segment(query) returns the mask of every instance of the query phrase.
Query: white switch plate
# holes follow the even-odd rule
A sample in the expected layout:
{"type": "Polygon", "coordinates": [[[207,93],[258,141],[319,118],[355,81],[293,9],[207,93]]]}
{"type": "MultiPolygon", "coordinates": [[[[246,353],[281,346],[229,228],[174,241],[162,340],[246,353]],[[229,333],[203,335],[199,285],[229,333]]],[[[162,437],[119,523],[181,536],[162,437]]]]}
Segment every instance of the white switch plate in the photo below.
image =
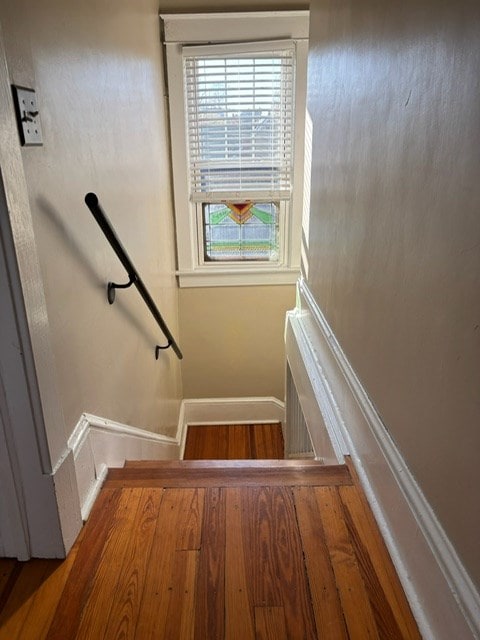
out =
{"type": "Polygon", "coordinates": [[[38,146],[43,144],[42,133],[37,102],[36,95],[34,90],[13,85],[13,93],[21,142],[23,146],[38,146]]]}

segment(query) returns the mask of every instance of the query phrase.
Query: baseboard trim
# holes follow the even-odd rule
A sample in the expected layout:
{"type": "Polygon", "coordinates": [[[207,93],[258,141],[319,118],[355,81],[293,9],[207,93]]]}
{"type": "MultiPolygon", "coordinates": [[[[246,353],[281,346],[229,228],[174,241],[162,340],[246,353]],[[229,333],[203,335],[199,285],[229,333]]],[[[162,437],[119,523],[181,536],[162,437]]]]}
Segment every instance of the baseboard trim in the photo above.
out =
{"type": "Polygon", "coordinates": [[[308,361],[308,374],[313,384],[318,379],[331,394],[331,405],[336,410],[323,416],[324,422],[337,432],[338,442],[347,445],[341,448],[343,453],[349,452],[358,472],[361,482],[386,542],[424,639],[441,640],[480,638],[480,597],[452,545],[390,436],[342,350],[305,282],[301,280],[298,285],[298,306],[294,314],[295,330],[302,333],[303,348],[308,344],[312,356],[308,361]]]}
{"type": "Polygon", "coordinates": [[[108,467],[122,467],[126,459],[178,459],[180,452],[179,440],[140,429],[86,413],[83,413],[68,442],[68,447],[73,453],[81,509],[82,519],[86,520],[106,476],[108,467]]]}
{"type": "Polygon", "coordinates": [[[285,404],[274,397],[238,397],[236,398],[218,398],[184,399],[181,406],[179,425],[177,432],[177,438],[180,443],[180,457],[183,459],[187,431],[189,425],[193,426],[210,425],[257,424],[279,422],[283,425],[285,417],[285,404]]]}
{"type": "Polygon", "coordinates": [[[173,438],[123,424],[87,413],[82,414],[68,442],[68,453],[72,452],[78,489],[82,519],[86,520],[102,485],[109,467],[122,467],[127,460],[183,459],[188,425],[264,423],[284,421],[284,403],[273,397],[247,397],[241,398],[186,399],[181,402],[176,434],[173,438]]]}
{"type": "Polygon", "coordinates": [[[183,400],[184,416],[187,424],[197,425],[226,424],[238,424],[284,422],[284,403],[274,397],[237,397],[235,398],[215,398],[187,399],[183,400]]]}
{"type": "Polygon", "coordinates": [[[107,476],[108,470],[108,466],[103,465],[95,475],[94,480],[90,484],[89,488],[82,502],[81,507],[82,519],[85,521],[88,517],[96,499],[107,476]]]}

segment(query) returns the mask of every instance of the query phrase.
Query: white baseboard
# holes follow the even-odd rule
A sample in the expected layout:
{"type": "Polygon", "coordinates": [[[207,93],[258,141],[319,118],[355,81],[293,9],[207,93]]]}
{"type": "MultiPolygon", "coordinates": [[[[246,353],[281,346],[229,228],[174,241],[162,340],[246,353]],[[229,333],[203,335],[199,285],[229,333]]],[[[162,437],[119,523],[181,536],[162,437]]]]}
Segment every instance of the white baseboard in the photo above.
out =
{"type": "Polygon", "coordinates": [[[212,425],[255,424],[279,422],[284,424],[285,410],[284,403],[273,397],[241,397],[237,398],[222,398],[188,399],[183,400],[180,413],[179,426],[177,433],[177,438],[180,443],[180,456],[183,458],[187,429],[188,425],[212,425]]]}
{"type": "Polygon", "coordinates": [[[241,424],[283,422],[284,418],[284,403],[273,397],[239,397],[235,398],[219,398],[185,399],[183,403],[186,423],[198,425],[203,424],[207,425],[218,424],[241,424]]]}
{"type": "Polygon", "coordinates": [[[305,366],[313,388],[323,388],[325,404],[320,407],[324,425],[336,432],[336,453],[350,453],[371,506],[381,530],[424,638],[434,640],[469,640],[480,637],[480,597],[453,547],[387,431],[316,303],[305,282],[300,281],[298,287],[298,308],[287,320],[287,324],[295,324],[295,334],[301,333],[302,351],[308,344],[311,356],[305,366]]]}
{"type": "Polygon", "coordinates": [[[86,413],[82,414],[68,442],[68,449],[73,455],[82,519],[86,519],[102,485],[109,467],[122,467],[126,460],[152,460],[181,459],[183,455],[188,425],[209,424],[227,424],[284,422],[284,403],[272,397],[264,398],[240,398],[186,399],[181,402],[177,431],[174,438],[157,434],[86,413]]]}
{"type": "Polygon", "coordinates": [[[179,440],[140,429],[84,413],[81,417],[68,443],[69,448],[73,453],[82,517],[86,519],[105,478],[108,467],[123,467],[125,460],[166,459],[178,459],[180,451],[179,440]]]}

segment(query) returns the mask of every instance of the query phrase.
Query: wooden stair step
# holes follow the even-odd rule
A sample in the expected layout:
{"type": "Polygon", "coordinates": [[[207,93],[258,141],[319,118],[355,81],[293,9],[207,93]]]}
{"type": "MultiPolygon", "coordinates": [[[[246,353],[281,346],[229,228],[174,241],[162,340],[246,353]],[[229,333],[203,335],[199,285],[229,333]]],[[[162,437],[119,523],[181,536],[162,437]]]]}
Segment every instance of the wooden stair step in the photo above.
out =
{"type": "MultiPolygon", "coordinates": [[[[311,459],[313,458],[300,458],[296,459],[227,459],[223,460],[215,459],[189,460],[180,460],[176,459],[168,460],[135,460],[125,461],[124,468],[150,469],[165,468],[175,468],[182,469],[189,468],[193,469],[198,468],[214,467],[221,468],[264,468],[268,467],[273,468],[316,468],[326,466],[322,461],[311,459]]],[[[329,465],[332,466],[346,466],[344,465],[329,465]]]]}
{"type": "Polygon", "coordinates": [[[176,461],[144,461],[148,464],[110,469],[104,486],[108,488],[129,487],[221,487],[244,486],[336,486],[353,484],[347,465],[324,465],[314,460],[220,460],[176,461]]]}

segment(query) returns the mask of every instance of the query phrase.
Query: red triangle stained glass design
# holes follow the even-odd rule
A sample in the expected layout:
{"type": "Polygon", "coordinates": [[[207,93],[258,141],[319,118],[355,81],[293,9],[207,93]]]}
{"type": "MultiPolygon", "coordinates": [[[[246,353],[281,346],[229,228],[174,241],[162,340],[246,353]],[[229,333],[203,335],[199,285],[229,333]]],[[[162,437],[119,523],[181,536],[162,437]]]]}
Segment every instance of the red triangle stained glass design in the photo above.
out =
{"type": "Polygon", "coordinates": [[[251,210],[253,206],[254,202],[249,202],[235,203],[227,202],[226,205],[230,210],[229,217],[238,224],[244,224],[247,220],[251,218],[252,214],[251,210]]]}

